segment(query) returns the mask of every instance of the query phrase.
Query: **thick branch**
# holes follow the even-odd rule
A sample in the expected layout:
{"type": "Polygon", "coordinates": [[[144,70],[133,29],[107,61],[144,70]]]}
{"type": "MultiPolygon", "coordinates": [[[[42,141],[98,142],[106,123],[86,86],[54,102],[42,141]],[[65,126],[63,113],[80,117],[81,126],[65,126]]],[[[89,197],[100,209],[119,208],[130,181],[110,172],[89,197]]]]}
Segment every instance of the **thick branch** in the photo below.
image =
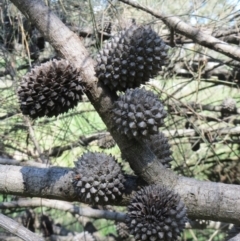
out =
{"type": "MultiPolygon", "coordinates": [[[[71,183],[72,175],[71,169],[67,168],[52,167],[50,168],[24,167],[0,165],[0,193],[17,195],[19,196],[38,197],[71,201],[79,201],[71,183]]],[[[180,177],[175,189],[181,196],[188,208],[188,214],[189,218],[210,219],[240,224],[240,186],[209,182],[202,182],[190,178],[180,177]]],[[[138,179],[133,177],[128,176],[127,179],[126,195],[124,195],[122,199],[117,200],[113,205],[124,205],[128,204],[131,194],[137,190],[139,186],[138,179]]],[[[157,171],[154,176],[158,176],[157,171]]]]}
{"type": "Polygon", "coordinates": [[[196,28],[186,23],[179,18],[175,16],[167,16],[163,13],[158,12],[160,11],[155,11],[147,7],[143,6],[142,6],[135,1],[131,0],[120,0],[120,1],[138,9],[140,9],[152,15],[157,18],[162,20],[169,28],[174,30],[179,33],[191,39],[195,42],[210,49],[214,50],[227,56],[231,58],[239,61],[240,59],[240,48],[233,46],[230,45],[212,36],[205,33],[199,29],[196,28]]]}
{"type": "MultiPolygon", "coordinates": [[[[72,169],[68,168],[56,167],[44,168],[34,167],[30,167],[26,166],[22,167],[18,166],[0,165],[0,193],[7,194],[30,197],[40,197],[45,198],[62,200],[69,201],[84,201],[79,199],[76,194],[73,187],[72,182],[73,175],[72,169]]],[[[125,195],[123,195],[123,198],[116,200],[116,205],[126,205],[129,201],[130,195],[139,188],[139,186],[144,184],[140,179],[134,176],[126,176],[125,195]]]]}

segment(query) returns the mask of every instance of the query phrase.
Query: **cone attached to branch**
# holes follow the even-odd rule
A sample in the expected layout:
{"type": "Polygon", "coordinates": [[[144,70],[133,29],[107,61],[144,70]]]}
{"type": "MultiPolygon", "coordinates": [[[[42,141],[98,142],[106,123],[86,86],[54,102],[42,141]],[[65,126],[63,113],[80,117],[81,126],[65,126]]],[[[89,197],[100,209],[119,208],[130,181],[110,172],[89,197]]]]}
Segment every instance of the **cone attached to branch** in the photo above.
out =
{"type": "Polygon", "coordinates": [[[74,171],[73,184],[76,191],[80,199],[88,202],[97,203],[104,203],[109,201],[107,200],[114,200],[122,195],[122,192],[124,188],[124,184],[125,180],[121,167],[117,162],[113,156],[107,155],[103,153],[94,153],[90,152],[85,154],[75,162],[75,167],[74,171]]]}
{"type": "Polygon", "coordinates": [[[49,117],[56,116],[65,112],[77,105],[80,100],[82,100],[84,89],[79,73],[76,68],[71,65],[68,61],[64,60],[53,60],[36,67],[30,72],[24,76],[22,81],[18,89],[18,95],[20,103],[20,109],[24,115],[29,115],[32,119],[45,116],[49,117]]]}
{"type": "Polygon", "coordinates": [[[126,135],[130,138],[135,137],[149,137],[150,135],[158,133],[158,128],[163,125],[163,120],[166,116],[166,112],[163,108],[163,105],[157,96],[153,92],[142,89],[137,88],[135,89],[127,90],[125,94],[119,97],[119,100],[114,103],[113,111],[114,115],[113,119],[117,128],[119,132],[126,135]]]}
{"type": "Polygon", "coordinates": [[[135,196],[130,203],[128,207],[128,214],[126,220],[128,226],[131,234],[134,235],[135,239],[139,241],[143,240],[148,241],[176,241],[180,235],[184,227],[187,220],[186,215],[186,209],[184,205],[181,201],[179,195],[169,190],[164,187],[156,185],[151,185],[144,188],[137,192],[135,196]]]}
{"type": "Polygon", "coordinates": [[[99,79],[112,90],[124,91],[129,88],[133,88],[138,87],[146,82],[151,78],[157,75],[164,64],[165,66],[167,59],[167,51],[168,47],[166,45],[158,35],[150,26],[142,26],[132,25],[132,26],[118,34],[109,41],[100,52],[97,59],[96,74],[99,79]]]}
{"type": "Polygon", "coordinates": [[[170,167],[170,163],[172,160],[172,156],[171,158],[172,152],[170,149],[171,147],[169,143],[168,144],[168,140],[164,135],[164,134],[160,132],[160,133],[153,135],[150,136],[150,138],[145,140],[146,144],[149,146],[152,151],[157,157],[160,160],[161,164],[168,168],[170,167]]]}

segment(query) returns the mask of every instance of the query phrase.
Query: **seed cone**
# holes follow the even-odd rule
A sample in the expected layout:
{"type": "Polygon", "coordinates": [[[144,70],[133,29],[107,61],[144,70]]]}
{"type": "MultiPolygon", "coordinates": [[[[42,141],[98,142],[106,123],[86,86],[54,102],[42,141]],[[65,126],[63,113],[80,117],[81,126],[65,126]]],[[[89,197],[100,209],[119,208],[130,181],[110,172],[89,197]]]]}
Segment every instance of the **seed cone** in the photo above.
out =
{"type": "Polygon", "coordinates": [[[152,30],[150,26],[141,26],[133,25],[112,38],[104,47],[100,52],[97,58],[96,74],[99,79],[112,90],[124,91],[129,88],[133,88],[138,87],[143,84],[158,73],[167,60],[167,50],[168,48],[156,32],[152,30]]]}
{"type": "Polygon", "coordinates": [[[129,235],[129,230],[127,225],[125,224],[127,223],[122,222],[118,222],[116,226],[116,230],[119,237],[124,240],[128,238],[130,234],[129,235]]]}
{"type": "Polygon", "coordinates": [[[187,219],[186,216],[186,209],[184,205],[180,200],[179,195],[163,187],[155,185],[144,187],[144,188],[137,192],[137,193],[130,203],[128,207],[128,214],[126,220],[126,222],[130,230],[130,234],[134,235],[136,240],[157,241],[176,241],[184,227],[187,219]]]}
{"type": "Polygon", "coordinates": [[[98,140],[98,146],[103,149],[108,149],[113,147],[117,144],[116,143],[112,136],[110,135],[105,135],[104,137],[98,140]]]}
{"type": "Polygon", "coordinates": [[[145,140],[146,144],[149,146],[153,153],[157,156],[161,163],[163,165],[167,168],[171,167],[170,166],[170,162],[172,161],[172,156],[171,158],[172,151],[170,150],[171,146],[169,145],[168,140],[164,135],[164,134],[160,132],[160,133],[153,135],[150,136],[150,138],[145,140]]]}
{"type": "Polygon", "coordinates": [[[235,114],[237,109],[236,102],[234,99],[230,98],[227,98],[223,100],[222,105],[221,114],[222,118],[230,116],[231,114],[235,114]]]}
{"type": "Polygon", "coordinates": [[[120,96],[118,101],[115,102],[113,108],[113,114],[114,112],[113,120],[119,132],[128,136],[129,138],[141,136],[145,138],[152,134],[158,133],[158,128],[163,125],[163,120],[166,116],[166,112],[163,108],[163,105],[157,96],[153,92],[142,89],[137,88],[135,89],[127,90],[124,95],[120,96]]]}
{"type": "Polygon", "coordinates": [[[107,200],[114,200],[122,195],[122,192],[124,188],[123,184],[125,180],[124,176],[122,172],[121,167],[117,162],[114,157],[107,155],[103,153],[92,153],[90,152],[83,155],[75,164],[73,183],[75,189],[80,199],[88,202],[97,203],[104,203],[109,201],[107,200]]]}
{"type": "Polygon", "coordinates": [[[82,98],[83,93],[84,89],[82,83],[79,73],[68,61],[64,60],[55,60],[42,64],[41,66],[35,67],[32,71],[25,75],[18,89],[18,95],[20,103],[20,108],[23,114],[29,116],[34,119],[38,117],[48,116],[49,117],[56,116],[67,111],[77,105],[77,104],[82,98]]]}

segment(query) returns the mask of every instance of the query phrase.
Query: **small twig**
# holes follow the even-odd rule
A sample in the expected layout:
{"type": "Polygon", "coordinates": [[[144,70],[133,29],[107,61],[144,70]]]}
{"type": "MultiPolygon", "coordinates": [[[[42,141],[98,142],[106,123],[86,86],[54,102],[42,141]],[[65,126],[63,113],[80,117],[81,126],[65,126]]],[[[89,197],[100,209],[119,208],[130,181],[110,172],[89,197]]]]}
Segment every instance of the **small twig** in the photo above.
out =
{"type": "Polygon", "coordinates": [[[0,164],[3,165],[9,165],[24,166],[32,166],[45,168],[50,166],[42,163],[41,163],[33,161],[29,161],[25,162],[26,161],[20,161],[13,159],[8,158],[4,158],[0,157],[0,164]]]}
{"type": "Polygon", "coordinates": [[[126,215],[125,213],[108,211],[109,210],[100,210],[89,208],[83,208],[65,201],[54,200],[35,198],[31,198],[33,199],[21,199],[17,201],[7,202],[0,203],[0,209],[14,208],[21,207],[35,207],[44,206],[61,210],[69,212],[73,214],[77,214],[81,216],[98,219],[104,219],[113,220],[121,222],[124,222],[126,215]]]}
{"type": "Polygon", "coordinates": [[[214,238],[219,232],[219,230],[216,230],[210,237],[208,240],[208,241],[212,241],[214,238]]]}
{"type": "Polygon", "coordinates": [[[35,136],[34,130],[32,125],[28,117],[24,116],[23,117],[28,127],[29,133],[30,136],[38,153],[39,157],[42,162],[42,163],[46,163],[46,159],[44,154],[42,152],[39,144],[35,136]]]}

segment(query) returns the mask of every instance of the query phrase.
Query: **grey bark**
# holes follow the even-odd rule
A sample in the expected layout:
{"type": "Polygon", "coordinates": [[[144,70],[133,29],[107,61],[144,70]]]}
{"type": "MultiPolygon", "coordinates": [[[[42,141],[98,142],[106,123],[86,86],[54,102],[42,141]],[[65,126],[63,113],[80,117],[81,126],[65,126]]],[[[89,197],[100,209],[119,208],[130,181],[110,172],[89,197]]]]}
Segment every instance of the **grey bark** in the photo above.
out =
{"type": "MultiPolygon", "coordinates": [[[[62,200],[69,201],[80,201],[85,202],[84,200],[80,200],[77,196],[77,194],[74,190],[72,183],[73,173],[72,169],[68,168],[58,167],[43,168],[35,167],[21,166],[0,165],[0,193],[16,195],[30,197],[40,197],[45,198],[62,200]]],[[[117,199],[115,203],[117,205],[126,205],[131,197],[131,195],[144,183],[136,177],[132,176],[126,176],[125,192],[122,198],[117,199]]]]}
{"type": "Polygon", "coordinates": [[[228,240],[229,241],[239,241],[240,239],[240,234],[239,234],[234,237],[228,240]]]}
{"type": "MultiPolygon", "coordinates": [[[[178,182],[174,188],[181,196],[188,208],[188,215],[190,218],[209,219],[240,224],[240,186],[223,184],[219,183],[205,182],[198,181],[191,178],[182,177],[178,177],[178,182]]],[[[24,196],[48,198],[61,200],[74,201],[78,201],[71,183],[71,169],[67,168],[52,167],[50,168],[23,167],[0,165],[0,193],[24,196]]],[[[127,182],[127,194],[120,200],[113,204],[118,205],[125,205],[129,202],[130,194],[138,189],[137,180],[129,178],[127,182]]],[[[158,171],[156,169],[155,172],[151,171],[155,183],[159,183],[158,171]]],[[[170,169],[164,171],[171,173],[170,169]]]]}
{"type": "MultiPolygon", "coordinates": [[[[113,103],[117,96],[106,88],[96,79],[94,71],[94,62],[89,56],[86,50],[78,37],[67,28],[42,2],[34,0],[11,0],[24,14],[28,16],[58,52],[64,57],[81,69],[81,74],[87,86],[88,91],[87,94],[91,102],[105,123],[133,170],[146,181],[150,184],[151,183],[163,184],[176,191],[180,194],[188,209],[188,216],[203,219],[209,219],[236,223],[240,223],[240,187],[235,185],[228,185],[224,184],[198,181],[193,179],[178,176],[170,170],[165,169],[160,163],[156,157],[145,144],[137,140],[128,140],[126,136],[120,135],[116,130],[112,122],[112,115],[111,110],[113,103]]],[[[223,53],[235,59],[240,60],[240,50],[212,37],[202,33],[198,30],[184,23],[179,18],[160,16],[168,25],[203,45],[223,53]]],[[[45,190],[33,190],[29,187],[31,191],[20,189],[26,195],[37,196],[41,196],[45,190]]],[[[25,179],[31,173],[25,172],[23,174],[25,179]]],[[[18,172],[19,181],[24,179],[18,172]]],[[[1,189],[0,192],[6,193],[6,189],[1,189]]],[[[7,170],[11,173],[11,169],[16,167],[11,167],[7,170]]],[[[159,18],[159,16],[156,12],[154,15],[159,18]]],[[[50,185],[53,189],[54,182],[50,185]]],[[[7,179],[1,179],[3,182],[7,179]]],[[[62,195],[59,195],[60,200],[62,195]]]]}

